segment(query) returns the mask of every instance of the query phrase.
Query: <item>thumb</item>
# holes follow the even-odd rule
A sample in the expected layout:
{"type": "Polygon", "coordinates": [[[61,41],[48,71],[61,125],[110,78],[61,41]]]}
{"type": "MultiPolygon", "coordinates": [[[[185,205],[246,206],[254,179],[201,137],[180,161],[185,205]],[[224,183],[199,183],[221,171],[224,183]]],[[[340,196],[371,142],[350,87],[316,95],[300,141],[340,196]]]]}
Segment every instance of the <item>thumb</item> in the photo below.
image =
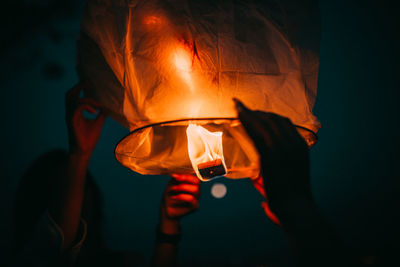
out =
{"type": "Polygon", "coordinates": [[[278,218],[270,209],[267,202],[265,201],[264,200],[261,204],[261,205],[264,210],[264,211],[271,221],[279,226],[281,225],[279,220],[278,218]]]}

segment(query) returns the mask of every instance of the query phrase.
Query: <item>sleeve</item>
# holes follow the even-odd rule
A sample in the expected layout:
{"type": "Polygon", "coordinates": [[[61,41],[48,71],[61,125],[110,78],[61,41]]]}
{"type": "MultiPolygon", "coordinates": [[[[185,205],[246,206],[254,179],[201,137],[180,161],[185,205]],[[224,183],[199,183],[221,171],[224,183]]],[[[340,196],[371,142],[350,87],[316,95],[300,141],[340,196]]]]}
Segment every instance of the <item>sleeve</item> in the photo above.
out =
{"type": "Polygon", "coordinates": [[[51,217],[48,211],[46,211],[36,225],[35,230],[31,238],[25,245],[15,261],[13,266],[32,266],[36,267],[59,266],[73,266],[76,260],[86,236],[87,230],[87,225],[85,221],[81,219],[76,240],[71,248],[62,253],[62,246],[64,239],[63,231],[51,217]]]}

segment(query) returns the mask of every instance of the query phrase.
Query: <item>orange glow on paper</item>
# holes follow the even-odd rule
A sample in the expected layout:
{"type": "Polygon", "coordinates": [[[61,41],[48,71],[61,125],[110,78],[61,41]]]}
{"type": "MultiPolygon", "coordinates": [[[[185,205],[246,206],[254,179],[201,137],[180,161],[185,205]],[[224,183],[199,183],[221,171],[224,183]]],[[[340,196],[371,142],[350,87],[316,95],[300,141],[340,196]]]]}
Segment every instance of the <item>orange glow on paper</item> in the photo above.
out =
{"type": "Polygon", "coordinates": [[[226,167],[224,158],[223,154],[222,139],[222,132],[211,132],[201,126],[194,124],[190,124],[186,130],[188,142],[188,147],[189,157],[192,164],[194,170],[199,179],[203,181],[208,180],[200,174],[199,167],[200,166],[210,162],[221,162],[226,174],[226,167]]]}
{"type": "MultiPolygon", "coordinates": [[[[228,8],[215,8],[213,1],[202,1],[182,7],[182,1],[141,1],[120,1],[117,16],[113,8],[107,8],[107,1],[88,0],[83,16],[77,53],[80,78],[88,81],[92,86],[85,88],[85,94],[98,100],[109,115],[131,131],[116,147],[115,156],[121,164],[140,174],[149,175],[167,175],[173,173],[193,174],[195,168],[197,175],[207,178],[223,175],[229,179],[256,178],[260,173],[260,159],[254,144],[239,121],[232,98],[237,98],[253,109],[278,114],[289,118],[295,124],[317,132],[320,124],[312,112],[317,90],[319,56],[318,43],[313,43],[306,49],[297,49],[299,44],[288,39],[290,29],[277,27],[274,10],[261,1],[251,4],[251,8],[237,0],[228,8]],[[209,142],[207,131],[222,133],[215,149],[209,142]],[[187,136],[187,130],[205,128],[187,136]],[[222,150],[215,154],[219,145],[222,150]],[[245,38],[238,33],[246,33],[245,38]],[[234,14],[246,14],[241,17],[234,14]],[[225,156],[223,160],[222,145],[225,156]]],[[[310,146],[316,142],[316,136],[308,131],[299,131],[310,146]]],[[[311,28],[297,29],[300,31],[318,33],[320,24],[307,23],[311,28]]]]}
{"type": "Polygon", "coordinates": [[[150,16],[145,17],[144,21],[143,22],[144,24],[149,25],[157,25],[161,24],[162,20],[160,17],[150,15],[150,16]]]}
{"type": "Polygon", "coordinates": [[[183,48],[179,48],[174,52],[173,57],[173,63],[180,78],[184,80],[191,90],[192,91],[194,91],[194,85],[192,76],[191,71],[192,73],[192,57],[190,53],[186,50],[183,48]]]}
{"type": "Polygon", "coordinates": [[[177,69],[182,72],[188,72],[191,70],[192,60],[191,61],[191,56],[188,52],[183,49],[180,49],[176,51],[174,58],[174,63],[177,69]]]}

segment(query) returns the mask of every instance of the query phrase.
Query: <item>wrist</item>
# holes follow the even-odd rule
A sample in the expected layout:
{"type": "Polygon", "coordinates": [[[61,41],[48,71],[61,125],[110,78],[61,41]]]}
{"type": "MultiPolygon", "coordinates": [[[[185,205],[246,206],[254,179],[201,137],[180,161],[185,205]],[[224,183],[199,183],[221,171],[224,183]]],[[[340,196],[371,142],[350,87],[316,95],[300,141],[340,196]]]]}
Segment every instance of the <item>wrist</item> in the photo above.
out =
{"type": "Polygon", "coordinates": [[[88,162],[90,160],[92,153],[91,151],[84,151],[77,148],[70,148],[69,153],[70,158],[75,158],[85,162],[88,162]]]}
{"type": "Polygon", "coordinates": [[[171,235],[180,234],[181,230],[180,229],[180,223],[178,219],[172,219],[165,216],[161,216],[159,227],[159,231],[160,231],[163,233],[171,235]]]}
{"type": "Polygon", "coordinates": [[[171,234],[173,233],[166,233],[161,229],[161,225],[158,225],[157,229],[156,230],[156,243],[163,244],[168,244],[172,245],[177,246],[181,239],[181,236],[180,231],[177,233],[171,234]]]}

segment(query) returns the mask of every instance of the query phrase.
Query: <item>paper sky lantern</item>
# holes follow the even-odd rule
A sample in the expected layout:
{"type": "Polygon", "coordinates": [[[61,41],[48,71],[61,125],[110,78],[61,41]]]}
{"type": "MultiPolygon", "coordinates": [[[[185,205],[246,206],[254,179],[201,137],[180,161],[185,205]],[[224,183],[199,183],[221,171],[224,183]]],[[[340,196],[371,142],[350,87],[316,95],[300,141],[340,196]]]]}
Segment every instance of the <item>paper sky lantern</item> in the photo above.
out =
{"type": "Polygon", "coordinates": [[[214,1],[162,0],[130,1],[95,0],[87,2],[83,16],[80,36],[78,42],[78,72],[81,78],[90,82],[92,86],[85,93],[101,102],[112,117],[130,129],[130,134],[121,140],[115,150],[115,155],[120,163],[138,173],[146,174],[195,173],[202,181],[218,176],[225,176],[229,178],[253,178],[259,176],[259,156],[237,117],[232,98],[236,97],[253,109],[276,113],[290,118],[310,145],[316,141],[315,134],[321,125],[311,111],[316,97],[319,56],[319,19],[316,1],[214,1]]]}

